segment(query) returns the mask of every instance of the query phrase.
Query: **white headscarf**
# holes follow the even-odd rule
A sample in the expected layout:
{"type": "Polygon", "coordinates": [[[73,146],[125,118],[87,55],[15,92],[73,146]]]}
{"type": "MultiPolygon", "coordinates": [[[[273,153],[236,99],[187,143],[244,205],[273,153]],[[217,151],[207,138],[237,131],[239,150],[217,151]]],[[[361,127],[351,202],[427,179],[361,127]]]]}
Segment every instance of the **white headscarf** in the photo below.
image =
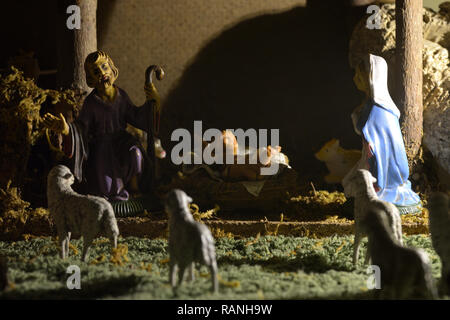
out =
{"type": "Polygon", "coordinates": [[[386,61],[382,57],[370,54],[370,85],[372,97],[375,103],[376,103],[386,110],[390,111],[394,114],[399,118],[400,116],[400,111],[396,106],[389,93],[388,86],[388,67],[386,61]]]}

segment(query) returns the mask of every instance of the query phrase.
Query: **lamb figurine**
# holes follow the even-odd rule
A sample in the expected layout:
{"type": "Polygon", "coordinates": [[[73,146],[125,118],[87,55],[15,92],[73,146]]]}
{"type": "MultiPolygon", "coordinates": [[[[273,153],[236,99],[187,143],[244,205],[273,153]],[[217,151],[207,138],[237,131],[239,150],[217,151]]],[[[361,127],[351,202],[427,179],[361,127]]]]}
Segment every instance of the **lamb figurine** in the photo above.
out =
{"type": "Polygon", "coordinates": [[[217,293],[218,289],[217,266],[214,239],[208,227],[201,223],[195,221],[188,207],[192,200],[186,193],[178,189],[174,189],[168,193],[165,205],[165,209],[169,216],[169,245],[170,263],[169,280],[173,289],[176,290],[176,271],[179,267],[178,278],[178,287],[184,279],[185,268],[190,267],[190,280],[194,281],[194,272],[195,262],[207,265],[210,269],[212,281],[212,291],[217,293]]]}
{"type": "Polygon", "coordinates": [[[448,196],[443,193],[435,193],[432,194],[428,203],[429,215],[429,225],[433,247],[440,257],[442,265],[441,274],[441,286],[443,294],[449,294],[450,284],[450,220],[448,196]]]}
{"type": "Polygon", "coordinates": [[[357,150],[347,150],[341,147],[339,140],[335,139],[331,139],[316,153],[313,155],[320,161],[324,162],[330,173],[324,177],[326,183],[328,184],[341,183],[346,174],[356,165],[361,158],[361,151],[357,150]]]}
{"type": "MultiPolygon", "coordinates": [[[[371,226],[363,222],[366,214],[370,209],[375,208],[384,212],[388,218],[389,224],[395,238],[401,246],[403,244],[401,220],[399,212],[397,208],[394,204],[379,200],[375,191],[373,184],[376,180],[367,169],[359,169],[350,172],[343,180],[344,193],[346,197],[354,197],[355,199],[354,211],[355,229],[353,259],[353,263],[356,264],[358,260],[360,242],[371,226]]],[[[368,263],[370,257],[369,252],[366,255],[366,263],[368,263]]]]}
{"type": "Polygon", "coordinates": [[[433,299],[437,298],[437,294],[431,272],[431,268],[427,254],[422,249],[402,247],[392,233],[388,222],[388,218],[383,210],[375,207],[371,207],[364,218],[364,223],[371,227],[367,229],[368,240],[368,247],[371,255],[372,263],[380,268],[381,291],[379,293],[381,299],[397,299],[420,298],[433,299]]]}
{"type": "Polygon", "coordinates": [[[67,258],[69,253],[69,245],[71,233],[79,234],[83,237],[84,245],[82,255],[82,260],[87,262],[88,251],[94,239],[101,234],[105,235],[110,239],[112,247],[117,248],[117,239],[119,232],[116,219],[111,204],[103,198],[90,195],[82,195],[75,192],[71,186],[74,182],[74,177],[70,170],[65,166],[61,165],[57,165],[50,170],[47,181],[47,194],[49,211],[55,222],[61,250],[61,258],[67,258]]]}

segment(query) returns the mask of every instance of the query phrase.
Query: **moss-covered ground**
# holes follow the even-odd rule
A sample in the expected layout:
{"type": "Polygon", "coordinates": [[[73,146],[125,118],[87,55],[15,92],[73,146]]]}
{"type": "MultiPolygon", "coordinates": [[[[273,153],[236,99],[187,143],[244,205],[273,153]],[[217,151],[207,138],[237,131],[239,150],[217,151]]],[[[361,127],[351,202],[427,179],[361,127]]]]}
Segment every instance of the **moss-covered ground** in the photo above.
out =
{"type": "MultiPolygon", "coordinates": [[[[61,260],[58,255],[58,249],[54,238],[33,238],[26,241],[10,242],[0,242],[0,254],[8,258],[10,287],[0,294],[1,299],[181,299],[373,299],[373,291],[367,290],[366,284],[368,277],[362,259],[355,269],[351,261],[353,236],[336,236],[318,239],[281,236],[267,236],[246,239],[220,238],[216,240],[220,279],[220,289],[218,294],[210,294],[211,281],[207,268],[203,266],[197,272],[197,277],[194,283],[184,283],[175,296],[168,283],[168,260],[167,241],[163,239],[121,238],[118,249],[112,252],[108,241],[102,238],[97,239],[95,247],[91,248],[89,261],[85,264],[80,261],[82,240],[73,240],[68,260],[61,260]],[[68,290],[66,284],[70,274],[66,273],[68,265],[79,265],[81,272],[81,290],[68,290]]],[[[439,281],[441,264],[439,258],[434,251],[429,237],[423,235],[405,236],[406,245],[424,248],[429,255],[435,280],[439,281]]],[[[362,253],[364,255],[366,242],[363,242],[362,253]]]]}

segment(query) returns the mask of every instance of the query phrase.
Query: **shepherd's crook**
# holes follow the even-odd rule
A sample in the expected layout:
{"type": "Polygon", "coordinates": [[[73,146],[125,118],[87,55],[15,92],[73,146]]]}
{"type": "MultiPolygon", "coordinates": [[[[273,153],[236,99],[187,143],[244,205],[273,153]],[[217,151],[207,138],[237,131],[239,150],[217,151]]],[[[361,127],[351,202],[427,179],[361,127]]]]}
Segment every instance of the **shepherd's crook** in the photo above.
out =
{"type": "MultiPolygon", "coordinates": [[[[163,79],[165,74],[163,69],[159,66],[155,65],[151,65],[146,69],[145,76],[145,85],[152,84],[153,84],[153,80],[152,79],[153,73],[156,73],[156,77],[159,81],[163,79]]],[[[159,131],[160,117],[160,107],[159,105],[159,109],[155,108],[153,110],[153,132],[155,136],[158,135],[159,131]]]]}
{"type": "MultiPolygon", "coordinates": [[[[157,168],[156,170],[157,162],[155,148],[155,142],[157,138],[159,131],[160,115],[160,111],[161,107],[154,104],[152,108],[154,110],[149,110],[148,116],[147,141],[147,153],[153,164],[151,172],[152,175],[151,180],[153,185],[157,177],[157,168]],[[153,120],[149,119],[153,117],[153,120]]],[[[162,80],[164,77],[164,72],[162,68],[156,65],[151,65],[146,69],[145,74],[145,86],[153,83],[152,80],[153,73],[156,73],[157,80],[162,80]]]]}

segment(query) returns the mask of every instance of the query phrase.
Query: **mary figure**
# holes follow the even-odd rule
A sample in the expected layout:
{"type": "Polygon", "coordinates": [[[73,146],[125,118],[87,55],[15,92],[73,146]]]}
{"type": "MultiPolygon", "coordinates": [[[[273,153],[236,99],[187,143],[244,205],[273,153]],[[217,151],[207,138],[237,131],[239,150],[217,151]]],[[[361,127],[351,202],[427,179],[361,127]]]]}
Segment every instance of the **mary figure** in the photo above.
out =
{"type": "Polygon", "coordinates": [[[392,203],[398,207],[401,214],[421,212],[421,202],[419,197],[411,188],[411,183],[408,179],[409,175],[408,161],[399,122],[400,112],[393,101],[388,90],[388,67],[386,62],[382,57],[370,54],[367,62],[361,64],[357,67],[354,79],[357,88],[366,93],[366,99],[361,106],[352,113],[352,118],[355,131],[362,137],[363,147],[363,154],[361,159],[354,169],[368,169],[377,180],[375,187],[379,199],[392,203]]]}

